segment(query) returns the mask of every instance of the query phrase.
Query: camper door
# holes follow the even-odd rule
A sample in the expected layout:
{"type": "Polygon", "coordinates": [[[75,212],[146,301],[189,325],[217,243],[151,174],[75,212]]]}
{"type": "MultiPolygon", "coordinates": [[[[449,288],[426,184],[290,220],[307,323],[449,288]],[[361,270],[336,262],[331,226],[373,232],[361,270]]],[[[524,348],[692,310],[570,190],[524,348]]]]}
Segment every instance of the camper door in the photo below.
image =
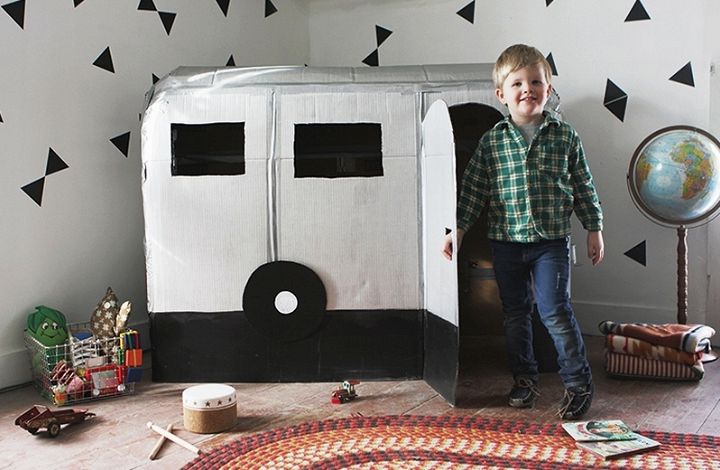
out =
{"type": "Polygon", "coordinates": [[[424,379],[451,404],[455,404],[459,358],[459,330],[457,264],[455,251],[451,260],[447,260],[440,251],[447,233],[452,233],[454,252],[456,248],[456,185],[453,131],[448,108],[444,101],[438,99],[430,107],[422,123],[422,185],[423,211],[424,269],[425,304],[427,315],[425,325],[425,354],[424,379]]]}

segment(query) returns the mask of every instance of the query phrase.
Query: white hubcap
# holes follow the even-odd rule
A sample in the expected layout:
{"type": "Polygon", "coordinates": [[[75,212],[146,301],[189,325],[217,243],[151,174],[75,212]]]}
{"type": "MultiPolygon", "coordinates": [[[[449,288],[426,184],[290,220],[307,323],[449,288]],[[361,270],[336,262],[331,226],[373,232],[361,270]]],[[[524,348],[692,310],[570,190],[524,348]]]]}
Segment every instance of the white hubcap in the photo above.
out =
{"type": "Polygon", "coordinates": [[[286,315],[293,313],[297,309],[298,303],[297,297],[291,292],[287,291],[282,291],[277,294],[275,301],[275,307],[279,313],[286,315]]]}

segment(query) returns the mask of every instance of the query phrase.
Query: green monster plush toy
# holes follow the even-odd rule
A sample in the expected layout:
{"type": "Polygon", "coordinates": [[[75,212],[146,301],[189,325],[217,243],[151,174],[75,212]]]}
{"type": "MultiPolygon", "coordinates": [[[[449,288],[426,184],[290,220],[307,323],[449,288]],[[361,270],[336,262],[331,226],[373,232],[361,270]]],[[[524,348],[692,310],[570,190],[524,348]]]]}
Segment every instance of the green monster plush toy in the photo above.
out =
{"type": "Polygon", "coordinates": [[[27,317],[27,328],[29,333],[43,345],[49,347],[64,344],[68,339],[66,319],[64,315],[59,311],[42,305],[36,307],[36,310],[27,317]]]}

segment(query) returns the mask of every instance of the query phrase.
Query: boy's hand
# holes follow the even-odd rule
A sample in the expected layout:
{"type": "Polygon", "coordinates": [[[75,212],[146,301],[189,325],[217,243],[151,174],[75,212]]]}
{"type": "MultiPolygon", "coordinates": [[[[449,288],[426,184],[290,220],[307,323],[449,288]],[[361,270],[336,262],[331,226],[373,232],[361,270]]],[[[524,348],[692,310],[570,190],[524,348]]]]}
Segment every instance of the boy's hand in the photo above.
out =
{"type": "Polygon", "coordinates": [[[452,244],[452,233],[449,233],[445,235],[443,243],[442,252],[443,256],[448,260],[452,260],[452,251],[453,253],[452,244]]]}
{"type": "Polygon", "coordinates": [[[604,256],[604,244],[602,235],[602,231],[589,231],[587,235],[587,243],[588,257],[591,259],[593,267],[597,265],[603,260],[604,256]]]}
{"type": "MultiPolygon", "coordinates": [[[[452,245],[452,231],[451,233],[446,234],[443,242],[442,253],[445,258],[452,261],[453,246],[452,245]]],[[[459,251],[465,231],[461,229],[457,229],[457,251],[459,251]]]]}

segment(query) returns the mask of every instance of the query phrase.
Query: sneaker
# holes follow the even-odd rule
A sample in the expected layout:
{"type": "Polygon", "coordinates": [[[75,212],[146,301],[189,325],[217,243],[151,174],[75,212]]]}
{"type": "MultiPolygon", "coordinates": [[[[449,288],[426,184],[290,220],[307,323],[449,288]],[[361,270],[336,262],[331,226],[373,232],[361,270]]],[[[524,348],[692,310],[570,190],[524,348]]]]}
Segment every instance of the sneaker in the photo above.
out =
{"type": "Polygon", "coordinates": [[[568,387],[566,390],[559,409],[558,414],[562,419],[569,420],[577,419],[585,415],[590,408],[593,396],[593,384],[591,383],[585,386],[568,387]]]}
{"type": "Polygon", "coordinates": [[[508,402],[510,407],[519,408],[529,408],[534,406],[536,399],[540,394],[537,387],[537,382],[531,379],[523,377],[516,378],[515,383],[512,388],[509,395],[509,400],[508,402]]]}

